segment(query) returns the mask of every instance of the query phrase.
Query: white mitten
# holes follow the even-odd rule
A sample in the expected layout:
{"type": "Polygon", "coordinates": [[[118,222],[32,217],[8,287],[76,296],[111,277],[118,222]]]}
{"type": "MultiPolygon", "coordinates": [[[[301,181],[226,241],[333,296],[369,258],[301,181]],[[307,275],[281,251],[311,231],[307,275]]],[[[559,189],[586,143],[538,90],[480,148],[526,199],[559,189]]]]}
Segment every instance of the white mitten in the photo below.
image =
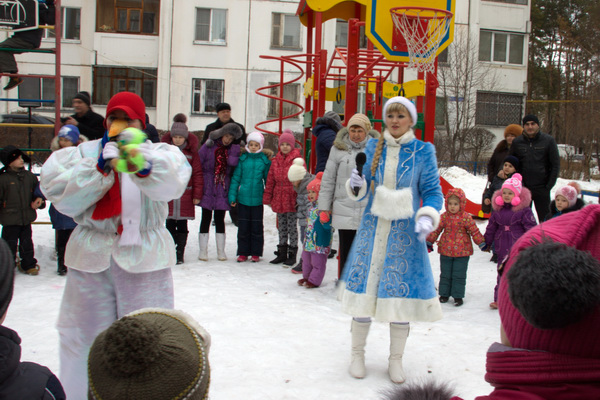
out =
{"type": "Polygon", "coordinates": [[[104,147],[102,152],[102,156],[104,160],[108,160],[118,158],[120,157],[120,152],[118,146],[115,142],[107,142],[104,147]]]}
{"type": "Polygon", "coordinates": [[[418,240],[424,241],[430,233],[434,230],[433,225],[433,221],[431,217],[427,216],[421,216],[416,222],[415,227],[415,231],[418,235],[418,240]]]}
{"type": "Polygon", "coordinates": [[[350,184],[351,188],[358,188],[360,189],[363,185],[365,181],[363,177],[359,175],[359,173],[357,169],[355,169],[357,168],[353,169],[350,178],[350,184]]]}

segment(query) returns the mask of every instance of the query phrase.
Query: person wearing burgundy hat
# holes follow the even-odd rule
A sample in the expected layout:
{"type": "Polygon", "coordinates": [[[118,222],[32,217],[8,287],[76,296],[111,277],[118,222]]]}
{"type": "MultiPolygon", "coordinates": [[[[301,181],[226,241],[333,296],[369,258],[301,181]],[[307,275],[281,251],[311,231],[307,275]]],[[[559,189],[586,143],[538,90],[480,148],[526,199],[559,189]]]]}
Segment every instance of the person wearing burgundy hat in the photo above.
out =
{"type": "Polygon", "coordinates": [[[171,268],[176,260],[173,239],[164,224],[168,211],[167,201],[182,196],[190,179],[191,168],[184,154],[176,147],[164,143],[154,144],[148,141],[138,145],[136,154],[118,145],[130,135],[140,135],[139,131],[145,127],[145,104],[139,96],[130,92],[120,92],[111,98],[107,106],[104,137],[53,153],[42,167],[40,187],[45,197],[53,203],[57,210],[75,219],[78,225],[71,235],[66,248],[65,261],[69,268],[57,324],[60,340],[61,379],[68,397],[72,399],[84,399],[87,395],[87,356],[94,338],[114,321],[132,311],[146,307],[174,308],[171,268]],[[111,160],[124,159],[132,163],[135,155],[135,166],[126,173],[116,171],[111,160]]]}

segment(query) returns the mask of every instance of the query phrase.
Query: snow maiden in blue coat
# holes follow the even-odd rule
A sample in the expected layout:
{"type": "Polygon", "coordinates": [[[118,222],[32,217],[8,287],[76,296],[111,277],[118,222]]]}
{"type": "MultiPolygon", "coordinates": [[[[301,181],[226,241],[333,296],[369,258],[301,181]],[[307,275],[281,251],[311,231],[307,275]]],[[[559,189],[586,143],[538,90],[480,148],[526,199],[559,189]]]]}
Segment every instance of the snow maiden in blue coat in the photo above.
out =
{"type": "Polygon", "coordinates": [[[343,311],[353,316],[352,325],[352,360],[349,371],[354,378],[365,377],[364,349],[372,318],[390,323],[390,352],[388,372],[393,383],[403,383],[405,377],[401,362],[408,333],[410,321],[436,321],[442,316],[425,242],[426,236],[436,228],[440,219],[439,211],[443,202],[435,153],[433,145],[416,139],[411,128],[415,125],[417,118],[416,107],[404,97],[396,97],[389,100],[384,107],[383,113],[386,129],[379,140],[370,139],[365,150],[367,158],[362,178],[355,169],[345,186],[351,199],[360,201],[367,196],[368,202],[344,268],[340,290],[343,311]],[[357,195],[353,188],[360,188],[357,195]]]}

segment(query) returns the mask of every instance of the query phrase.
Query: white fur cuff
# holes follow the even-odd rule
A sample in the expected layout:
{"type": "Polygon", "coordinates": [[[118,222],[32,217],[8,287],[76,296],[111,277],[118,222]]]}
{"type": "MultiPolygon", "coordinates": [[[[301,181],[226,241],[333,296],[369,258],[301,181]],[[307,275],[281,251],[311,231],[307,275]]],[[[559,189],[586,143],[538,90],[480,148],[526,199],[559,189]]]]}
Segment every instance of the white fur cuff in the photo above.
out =
{"type": "Polygon", "coordinates": [[[437,229],[438,226],[440,222],[440,216],[439,212],[432,207],[428,206],[427,206],[420,208],[417,212],[415,218],[415,220],[419,220],[417,219],[422,216],[427,216],[431,218],[433,222],[433,226],[434,230],[437,229]]]}
{"type": "Polygon", "coordinates": [[[350,199],[354,200],[355,201],[360,201],[363,199],[367,192],[367,183],[363,176],[363,184],[360,189],[357,195],[354,194],[353,188],[351,188],[350,183],[350,179],[347,180],[345,185],[346,191],[350,199]]]}
{"type": "Polygon", "coordinates": [[[372,213],[377,216],[388,220],[407,219],[412,217],[414,215],[412,189],[410,188],[405,188],[398,190],[392,190],[382,185],[376,188],[374,198],[371,209],[372,213]]]}

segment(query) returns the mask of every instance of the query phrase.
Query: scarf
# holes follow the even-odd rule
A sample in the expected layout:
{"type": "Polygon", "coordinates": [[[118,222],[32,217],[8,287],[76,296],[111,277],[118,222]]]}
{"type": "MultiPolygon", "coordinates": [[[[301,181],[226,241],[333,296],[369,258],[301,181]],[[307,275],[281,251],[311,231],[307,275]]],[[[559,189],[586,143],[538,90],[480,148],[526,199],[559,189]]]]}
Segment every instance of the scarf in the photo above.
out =
{"type": "Polygon", "coordinates": [[[225,182],[224,184],[228,164],[227,163],[229,146],[224,146],[221,141],[217,141],[216,144],[217,147],[215,151],[215,170],[214,183],[216,187],[219,184],[225,186],[225,182]]]}

